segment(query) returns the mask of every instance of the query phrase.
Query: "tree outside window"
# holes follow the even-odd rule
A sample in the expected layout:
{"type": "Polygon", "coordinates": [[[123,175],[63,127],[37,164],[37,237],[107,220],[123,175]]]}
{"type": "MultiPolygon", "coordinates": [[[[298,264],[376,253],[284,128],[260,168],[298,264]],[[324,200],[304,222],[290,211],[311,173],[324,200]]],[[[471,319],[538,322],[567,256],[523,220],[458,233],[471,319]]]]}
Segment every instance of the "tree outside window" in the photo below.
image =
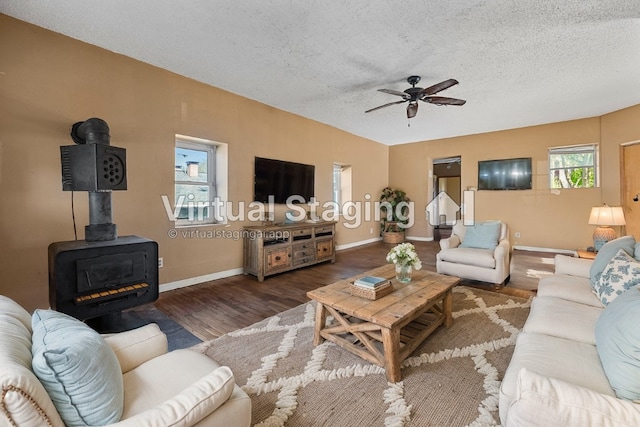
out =
{"type": "Polygon", "coordinates": [[[598,186],[597,177],[597,144],[584,145],[552,148],[549,149],[549,166],[550,188],[555,189],[582,188],[592,188],[598,186]]]}

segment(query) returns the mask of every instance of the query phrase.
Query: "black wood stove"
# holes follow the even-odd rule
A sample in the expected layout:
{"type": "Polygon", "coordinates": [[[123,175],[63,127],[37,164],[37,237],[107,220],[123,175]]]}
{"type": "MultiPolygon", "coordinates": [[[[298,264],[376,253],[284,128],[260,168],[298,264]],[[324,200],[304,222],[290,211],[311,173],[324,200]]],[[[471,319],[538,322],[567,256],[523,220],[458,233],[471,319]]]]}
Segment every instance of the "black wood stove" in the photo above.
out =
{"type": "Polygon", "coordinates": [[[72,139],[77,145],[60,147],[62,164],[63,191],[88,191],[90,224],[85,227],[85,239],[51,243],[48,252],[49,280],[49,302],[52,308],[82,320],[97,320],[119,314],[122,310],[155,301],[159,293],[158,264],[158,245],[154,241],[136,236],[117,236],[116,225],[112,223],[111,190],[126,190],[126,153],[124,149],[109,146],[109,128],[104,120],[93,118],[73,125],[71,132],[72,139]]]}

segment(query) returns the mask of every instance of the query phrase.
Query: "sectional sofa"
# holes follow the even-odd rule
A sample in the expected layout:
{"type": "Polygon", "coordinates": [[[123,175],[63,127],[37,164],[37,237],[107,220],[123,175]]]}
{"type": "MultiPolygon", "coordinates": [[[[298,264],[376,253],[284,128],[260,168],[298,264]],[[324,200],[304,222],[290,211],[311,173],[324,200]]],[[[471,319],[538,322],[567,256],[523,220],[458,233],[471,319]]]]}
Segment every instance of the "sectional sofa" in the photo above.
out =
{"type": "Polygon", "coordinates": [[[519,426],[640,426],[640,272],[640,247],[631,235],[606,243],[593,261],[561,255],[555,257],[555,273],[540,280],[537,293],[532,303],[530,314],[517,341],[514,352],[501,384],[499,406],[501,423],[506,427],[519,426]]]}

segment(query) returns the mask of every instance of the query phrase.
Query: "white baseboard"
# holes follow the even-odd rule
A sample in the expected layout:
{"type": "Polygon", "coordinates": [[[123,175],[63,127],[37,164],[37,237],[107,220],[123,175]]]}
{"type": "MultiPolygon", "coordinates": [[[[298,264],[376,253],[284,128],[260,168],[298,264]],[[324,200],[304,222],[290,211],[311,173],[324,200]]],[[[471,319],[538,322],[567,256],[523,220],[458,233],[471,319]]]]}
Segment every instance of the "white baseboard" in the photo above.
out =
{"type": "Polygon", "coordinates": [[[407,241],[408,240],[421,241],[432,241],[435,239],[432,237],[422,237],[406,236],[407,241]]]}
{"type": "Polygon", "coordinates": [[[531,251],[540,252],[545,252],[562,253],[569,254],[575,256],[577,254],[575,250],[561,249],[538,247],[522,246],[516,245],[512,247],[515,250],[531,251]]]}
{"type": "Polygon", "coordinates": [[[341,245],[337,245],[336,248],[337,251],[348,249],[376,242],[382,240],[381,236],[375,238],[369,239],[362,241],[347,244],[341,245]]]}
{"type": "Polygon", "coordinates": [[[241,268],[234,269],[218,272],[196,277],[181,280],[167,283],[159,285],[159,291],[163,292],[186,287],[210,281],[214,280],[233,276],[243,274],[243,269],[241,268]]]}

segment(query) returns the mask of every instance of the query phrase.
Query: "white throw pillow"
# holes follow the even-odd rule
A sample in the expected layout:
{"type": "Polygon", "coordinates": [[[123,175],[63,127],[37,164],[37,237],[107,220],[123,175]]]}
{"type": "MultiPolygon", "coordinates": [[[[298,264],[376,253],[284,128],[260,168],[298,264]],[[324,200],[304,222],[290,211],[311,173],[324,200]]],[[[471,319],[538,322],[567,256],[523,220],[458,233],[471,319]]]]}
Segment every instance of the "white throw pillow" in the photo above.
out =
{"type": "Polygon", "coordinates": [[[608,263],[596,281],[594,291],[605,306],[615,299],[616,297],[630,288],[640,284],[640,263],[633,258],[623,249],[619,249],[617,253],[608,263]]]}

